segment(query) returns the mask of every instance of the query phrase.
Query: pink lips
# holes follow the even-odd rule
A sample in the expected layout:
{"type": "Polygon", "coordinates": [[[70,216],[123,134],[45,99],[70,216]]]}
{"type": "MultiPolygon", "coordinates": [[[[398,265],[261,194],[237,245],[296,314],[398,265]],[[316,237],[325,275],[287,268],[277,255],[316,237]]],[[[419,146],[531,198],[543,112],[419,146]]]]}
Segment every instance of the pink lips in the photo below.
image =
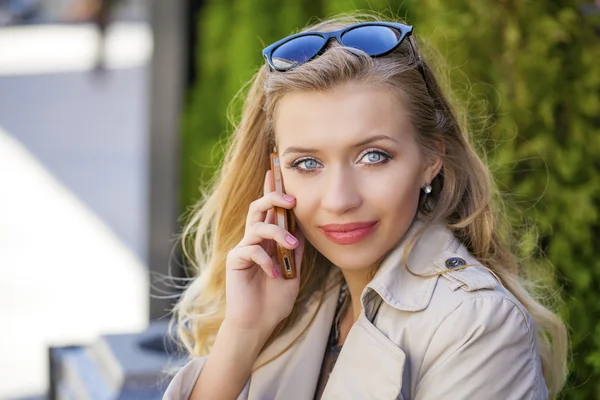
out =
{"type": "Polygon", "coordinates": [[[356,243],[368,236],[374,230],[377,225],[378,221],[370,221],[366,222],[361,222],[345,224],[333,224],[323,225],[318,227],[330,240],[338,244],[347,245],[356,243]]]}

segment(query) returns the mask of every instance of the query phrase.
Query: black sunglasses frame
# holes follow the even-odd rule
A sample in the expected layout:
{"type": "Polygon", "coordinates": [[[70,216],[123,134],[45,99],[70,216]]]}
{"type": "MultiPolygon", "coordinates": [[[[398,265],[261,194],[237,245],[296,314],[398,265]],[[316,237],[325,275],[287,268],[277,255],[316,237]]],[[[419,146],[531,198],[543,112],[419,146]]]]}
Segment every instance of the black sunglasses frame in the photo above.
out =
{"type": "MultiPolygon", "coordinates": [[[[330,39],[335,38],[342,45],[344,45],[342,37],[348,32],[366,26],[381,26],[391,28],[398,30],[401,34],[396,45],[387,51],[370,56],[374,58],[384,56],[395,50],[407,37],[411,35],[413,31],[413,27],[408,25],[392,22],[366,22],[349,26],[341,30],[329,32],[317,32],[313,31],[301,32],[282,39],[270,45],[263,49],[262,54],[270,68],[275,71],[284,72],[310,61],[322,54],[329,43],[330,39]],[[279,68],[275,66],[272,60],[273,53],[281,46],[299,37],[304,37],[306,36],[321,36],[324,40],[323,45],[311,58],[300,64],[294,64],[293,66],[285,68],[279,68]]],[[[420,61],[419,68],[421,69],[420,61]]]]}

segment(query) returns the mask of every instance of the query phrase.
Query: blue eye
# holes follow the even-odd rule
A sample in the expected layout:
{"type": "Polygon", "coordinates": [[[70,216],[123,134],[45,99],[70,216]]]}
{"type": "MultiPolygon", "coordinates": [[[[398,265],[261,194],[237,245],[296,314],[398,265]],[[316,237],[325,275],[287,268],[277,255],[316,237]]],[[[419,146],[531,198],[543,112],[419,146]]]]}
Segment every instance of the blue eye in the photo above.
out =
{"type": "Polygon", "coordinates": [[[382,157],[383,156],[379,153],[377,153],[373,152],[366,155],[367,159],[371,162],[379,162],[382,157]]]}
{"type": "Polygon", "coordinates": [[[312,159],[308,159],[308,160],[303,161],[306,170],[307,169],[313,169],[317,167],[317,163],[316,161],[312,159]]]}
{"type": "MultiPolygon", "coordinates": [[[[378,149],[367,149],[360,154],[358,163],[362,163],[366,166],[370,166],[381,165],[387,163],[393,157],[385,151],[378,149]]],[[[319,161],[311,157],[303,157],[292,162],[288,167],[300,173],[310,173],[322,168],[324,167],[319,161]]]]}
{"type": "Polygon", "coordinates": [[[298,171],[299,172],[308,172],[316,170],[319,166],[319,162],[312,158],[302,158],[298,160],[297,160],[290,165],[290,167],[298,171]]]}
{"type": "Polygon", "coordinates": [[[367,164],[379,164],[388,161],[392,157],[384,152],[380,150],[367,150],[361,154],[360,158],[360,162],[364,162],[367,164]]]}

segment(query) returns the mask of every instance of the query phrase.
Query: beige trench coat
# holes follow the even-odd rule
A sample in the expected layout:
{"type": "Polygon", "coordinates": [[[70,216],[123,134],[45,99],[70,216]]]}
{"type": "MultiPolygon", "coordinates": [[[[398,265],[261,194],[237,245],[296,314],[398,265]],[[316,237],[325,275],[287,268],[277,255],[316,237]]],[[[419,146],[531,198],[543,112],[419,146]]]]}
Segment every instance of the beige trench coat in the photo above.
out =
{"type": "MultiPolygon", "coordinates": [[[[402,264],[405,240],[384,261],[377,274],[364,290],[361,297],[362,313],[350,330],[323,394],[324,400],[373,399],[379,400],[410,399],[436,400],[441,399],[548,399],[548,393],[542,373],[534,326],[530,315],[514,296],[501,286],[485,268],[475,266],[449,272],[437,277],[425,278],[412,276],[402,264]]],[[[312,400],[314,395],[336,307],[340,286],[336,285],[328,294],[311,327],[290,349],[270,363],[253,372],[237,400],[312,400]]],[[[445,226],[439,224],[429,228],[414,247],[408,262],[412,271],[422,275],[453,268],[462,264],[479,264],[445,226]]],[[[164,396],[168,400],[187,400],[207,358],[197,358],[189,362],[172,380],[164,396]]],[[[259,355],[254,366],[260,365],[289,344],[299,333],[317,309],[317,300],[308,304],[308,312],[296,327],[276,340],[259,355]]],[[[414,223],[406,238],[420,228],[420,223],[414,223]]]]}

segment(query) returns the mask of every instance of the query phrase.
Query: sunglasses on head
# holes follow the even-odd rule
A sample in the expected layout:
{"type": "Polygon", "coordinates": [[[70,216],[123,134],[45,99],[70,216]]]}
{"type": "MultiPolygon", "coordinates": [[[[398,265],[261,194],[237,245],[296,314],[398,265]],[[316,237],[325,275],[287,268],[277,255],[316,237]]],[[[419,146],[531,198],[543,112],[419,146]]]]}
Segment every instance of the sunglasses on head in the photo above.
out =
{"type": "Polygon", "coordinates": [[[342,46],[358,49],[373,57],[383,56],[390,53],[400,45],[404,39],[411,35],[413,30],[412,26],[391,22],[367,22],[349,26],[341,30],[329,32],[303,32],[289,36],[274,43],[264,49],[262,53],[268,64],[275,71],[286,71],[303,64],[323,53],[330,39],[335,38],[342,46]]]}

